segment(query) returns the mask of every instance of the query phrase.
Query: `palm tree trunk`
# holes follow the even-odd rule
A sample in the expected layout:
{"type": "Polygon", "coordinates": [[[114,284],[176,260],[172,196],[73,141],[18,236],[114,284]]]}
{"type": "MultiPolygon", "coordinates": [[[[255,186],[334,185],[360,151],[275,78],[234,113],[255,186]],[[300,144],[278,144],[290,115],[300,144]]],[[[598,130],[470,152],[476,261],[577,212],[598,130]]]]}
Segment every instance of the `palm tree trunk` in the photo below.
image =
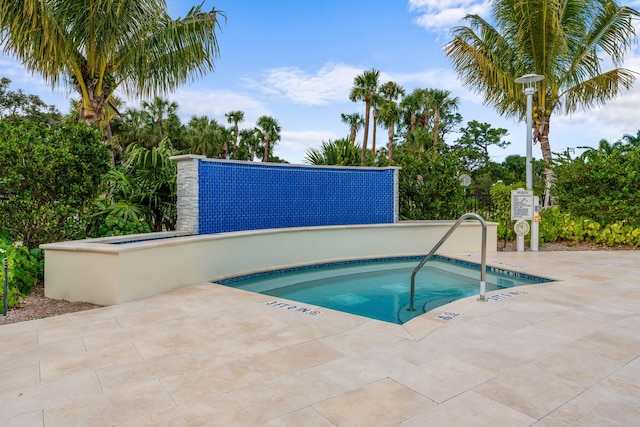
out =
{"type": "Polygon", "coordinates": [[[421,115],[421,124],[424,129],[427,129],[428,125],[429,117],[428,109],[426,106],[421,115]]]}
{"type": "Polygon", "coordinates": [[[392,123],[390,127],[389,125],[388,134],[388,160],[392,161],[393,155],[393,142],[395,131],[394,126],[392,123]]]}
{"type": "Polygon", "coordinates": [[[554,172],[548,165],[551,165],[552,155],[550,148],[549,137],[548,137],[550,129],[550,117],[544,116],[539,117],[539,123],[534,124],[534,139],[539,141],[543,159],[546,162],[547,166],[545,169],[545,192],[543,206],[547,207],[551,205],[551,196],[550,191],[554,176],[554,172]]]}
{"type": "Polygon", "coordinates": [[[227,159],[228,155],[228,143],[226,138],[225,138],[223,143],[222,152],[222,157],[223,159],[227,159]]]}
{"type": "Polygon", "coordinates": [[[417,118],[415,112],[412,112],[411,114],[409,127],[409,131],[408,133],[410,134],[414,132],[416,125],[416,120],[417,118]]]}
{"type": "Polygon", "coordinates": [[[269,154],[269,139],[267,136],[264,141],[264,153],[263,157],[262,162],[268,162],[269,154]]]}
{"type": "Polygon", "coordinates": [[[236,147],[237,149],[239,133],[238,123],[237,120],[234,124],[234,137],[233,150],[235,154],[236,147]]]}
{"type": "Polygon", "coordinates": [[[375,158],[376,150],[376,146],[377,126],[377,110],[374,109],[373,116],[373,124],[372,145],[372,151],[375,158]]]}
{"type": "Polygon", "coordinates": [[[436,108],[436,110],[434,113],[434,122],[432,138],[433,138],[433,146],[435,152],[438,142],[438,133],[439,123],[440,117],[439,112],[436,108]]]}
{"type": "Polygon", "coordinates": [[[363,164],[365,162],[367,150],[368,134],[370,118],[370,103],[371,102],[367,101],[365,107],[365,119],[364,132],[362,150],[362,160],[363,164]]]}
{"type": "Polygon", "coordinates": [[[355,140],[357,135],[357,130],[356,126],[352,126],[351,128],[350,139],[352,148],[355,144],[355,140]]]}
{"type": "Polygon", "coordinates": [[[113,137],[111,128],[110,123],[106,123],[105,129],[106,143],[111,147],[110,154],[110,163],[112,167],[115,167],[115,150],[113,146],[112,145],[112,141],[113,137]]]}

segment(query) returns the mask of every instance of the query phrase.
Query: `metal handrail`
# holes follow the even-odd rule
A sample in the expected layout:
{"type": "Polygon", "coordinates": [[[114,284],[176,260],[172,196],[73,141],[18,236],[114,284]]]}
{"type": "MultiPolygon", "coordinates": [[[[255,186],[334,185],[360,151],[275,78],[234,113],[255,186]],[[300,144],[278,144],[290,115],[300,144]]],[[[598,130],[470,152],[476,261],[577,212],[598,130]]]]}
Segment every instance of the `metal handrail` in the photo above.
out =
{"type": "Polygon", "coordinates": [[[474,218],[480,221],[482,226],[482,238],[481,261],[481,271],[480,292],[479,301],[486,301],[485,293],[486,279],[486,240],[487,228],[486,221],[479,215],[475,213],[466,213],[459,218],[456,222],[425,257],[412,272],[411,277],[411,283],[410,306],[408,311],[415,311],[414,303],[415,297],[415,277],[417,273],[424,265],[435,253],[465,219],[474,218]]]}

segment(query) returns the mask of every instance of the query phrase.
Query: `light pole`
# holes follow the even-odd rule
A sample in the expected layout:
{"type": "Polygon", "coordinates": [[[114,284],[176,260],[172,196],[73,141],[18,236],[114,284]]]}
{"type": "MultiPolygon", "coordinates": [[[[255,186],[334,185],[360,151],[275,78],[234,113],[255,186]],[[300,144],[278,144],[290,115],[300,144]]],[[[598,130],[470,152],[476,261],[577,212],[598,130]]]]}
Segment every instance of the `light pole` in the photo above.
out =
{"type": "MultiPolygon", "coordinates": [[[[532,162],[532,145],[533,141],[532,132],[532,106],[533,102],[532,97],[536,89],[536,82],[543,80],[545,76],[534,74],[527,74],[515,79],[515,82],[524,85],[524,92],[527,98],[526,115],[526,170],[526,184],[527,190],[533,191],[532,162]]],[[[531,229],[531,251],[538,251],[538,227],[532,216],[531,220],[532,224],[531,229]]],[[[534,202],[534,216],[538,204],[534,202]]]]}

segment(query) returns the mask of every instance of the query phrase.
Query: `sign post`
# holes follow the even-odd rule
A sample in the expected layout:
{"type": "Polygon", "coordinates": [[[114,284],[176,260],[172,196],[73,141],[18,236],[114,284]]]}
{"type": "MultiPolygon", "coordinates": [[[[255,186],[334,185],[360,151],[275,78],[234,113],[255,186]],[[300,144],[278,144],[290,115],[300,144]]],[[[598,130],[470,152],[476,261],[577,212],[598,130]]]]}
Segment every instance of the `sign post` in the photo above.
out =
{"type": "Polygon", "coordinates": [[[534,204],[533,191],[519,188],[519,189],[511,191],[511,219],[518,222],[515,229],[517,237],[517,251],[520,252],[524,251],[524,237],[529,231],[528,222],[526,229],[520,221],[529,221],[533,219],[534,211],[534,204]]]}
{"type": "Polygon", "coordinates": [[[534,196],[533,199],[534,210],[532,219],[531,228],[531,241],[530,246],[532,252],[537,252],[539,244],[539,223],[541,219],[539,209],[540,209],[539,200],[539,196],[534,196]]]}

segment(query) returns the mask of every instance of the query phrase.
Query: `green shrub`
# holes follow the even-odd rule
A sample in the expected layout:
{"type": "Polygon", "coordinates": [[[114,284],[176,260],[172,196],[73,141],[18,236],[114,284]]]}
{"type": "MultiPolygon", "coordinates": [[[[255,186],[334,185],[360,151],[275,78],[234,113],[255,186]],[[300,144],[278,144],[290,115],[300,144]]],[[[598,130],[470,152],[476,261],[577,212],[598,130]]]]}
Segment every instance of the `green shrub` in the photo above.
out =
{"type": "Polygon", "coordinates": [[[457,178],[457,173],[460,168],[460,161],[455,153],[435,153],[431,150],[424,150],[402,147],[395,152],[394,163],[402,168],[399,173],[400,215],[402,219],[419,220],[456,219],[465,212],[465,204],[464,189],[457,178]]]}
{"type": "MultiPolygon", "coordinates": [[[[588,218],[597,222],[602,225],[620,222],[627,225],[640,226],[640,220],[640,152],[640,148],[626,147],[609,152],[590,150],[576,159],[572,159],[560,156],[554,168],[555,178],[553,193],[557,197],[556,202],[563,212],[569,213],[575,218],[588,218]]],[[[618,231],[610,231],[615,235],[618,231]]]]}
{"type": "Polygon", "coordinates": [[[497,182],[490,188],[491,200],[494,207],[495,213],[489,220],[498,222],[498,226],[497,235],[498,239],[511,240],[516,239],[514,228],[514,221],[511,220],[511,191],[525,186],[521,183],[518,183],[507,185],[501,182],[497,182]]]}
{"type": "Polygon", "coordinates": [[[4,240],[0,240],[0,285],[2,297],[4,299],[4,260],[6,259],[8,263],[8,275],[7,277],[9,289],[8,296],[8,306],[12,307],[21,302],[24,296],[30,293],[32,289],[42,277],[43,267],[43,263],[40,249],[37,248],[30,250],[25,246],[20,243],[10,243],[4,240]]]}
{"type": "Polygon", "coordinates": [[[149,233],[151,229],[150,225],[142,219],[143,216],[138,213],[129,211],[135,210],[135,206],[131,206],[123,202],[119,202],[108,205],[101,201],[96,201],[95,205],[99,210],[96,214],[92,215],[92,221],[89,233],[91,237],[106,237],[145,233],[149,233]]]}
{"type": "Polygon", "coordinates": [[[610,246],[622,245],[629,246],[640,247],[640,228],[628,223],[621,221],[617,221],[610,224],[603,225],[589,218],[576,216],[568,213],[564,213],[558,208],[545,209],[541,214],[540,233],[540,240],[543,242],[553,242],[562,240],[574,243],[584,242],[583,241],[610,246]]]}
{"type": "Polygon", "coordinates": [[[17,125],[0,121],[0,193],[7,198],[0,202],[0,228],[8,230],[28,247],[36,247],[41,243],[73,239],[85,230],[88,213],[93,201],[102,188],[102,178],[109,168],[110,148],[102,142],[102,133],[83,124],[62,123],[53,128],[37,123],[25,122],[17,125]]]}

